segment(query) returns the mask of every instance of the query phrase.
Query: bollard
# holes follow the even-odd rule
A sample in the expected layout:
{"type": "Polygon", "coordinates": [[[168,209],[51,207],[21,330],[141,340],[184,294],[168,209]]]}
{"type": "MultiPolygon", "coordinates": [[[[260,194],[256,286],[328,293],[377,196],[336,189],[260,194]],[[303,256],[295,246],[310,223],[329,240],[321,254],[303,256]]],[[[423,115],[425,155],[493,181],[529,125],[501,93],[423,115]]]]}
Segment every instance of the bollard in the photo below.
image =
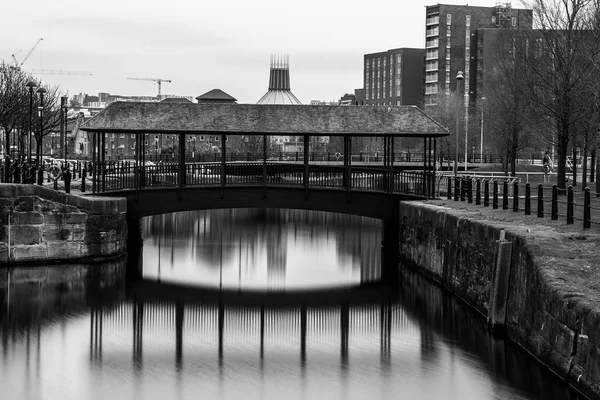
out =
{"type": "Polygon", "coordinates": [[[458,177],[455,177],[454,180],[455,183],[454,188],[454,201],[458,201],[459,199],[459,188],[460,182],[458,177]]]}
{"type": "Polygon", "coordinates": [[[567,190],[567,224],[572,224],[574,223],[573,212],[573,187],[569,186],[567,190]]]}
{"type": "Polygon", "coordinates": [[[507,210],[508,208],[508,182],[506,179],[503,183],[503,193],[502,197],[503,201],[502,205],[503,210],[507,210]]]}
{"type": "Polygon", "coordinates": [[[489,206],[489,182],[488,180],[484,180],[484,206],[487,207],[489,206]]]}
{"type": "Polygon", "coordinates": [[[86,168],[84,167],[81,174],[81,191],[82,193],[86,191],[86,168]]]}
{"type": "Polygon", "coordinates": [[[583,229],[587,229],[591,227],[591,214],[590,193],[590,188],[586,187],[584,191],[584,201],[583,222],[583,229]]]}
{"type": "Polygon", "coordinates": [[[493,209],[498,209],[499,205],[498,202],[498,182],[494,180],[493,185],[493,209]]]}
{"type": "Polygon", "coordinates": [[[447,177],[447,199],[450,200],[452,199],[452,187],[451,178],[449,177],[447,177]]]}
{"type": "Polygon", "coordinates": [[[66,170],[63,174],[63,178],[65,186],[65,191],[66,193],[70,193],[71,175],[70,169],[67,164],[67,166],[66,170]]]}
{"type": "Polygon", "coordinates": [[[519,209],[518,188],[518,183],[515,181],[513,185],[513,211],[518,213],[519,209]]]}
{"type": "Polygon", "coordinates": [[[468,177],[467,178],[466,186],[467,192],[467,197],[468,203],[472,204],[473,200],[472,191],[472,185],[473,179],[468,177]]]}
{"type": "Polygon", "coordinates": [[[525,188],[525,215],[530,215],[531,213],[531,201],[530,184],[531,183],[527,182],[525,188]]]}
{"type": "Polygon", "coordinates": [[[543,191],[544,187],[543,184],[539,184],[538,187],[538,208],[537,215],[540,219],[544,217],[544,212],[543,191]]]}
{"type": "Polygon", "coordinates": [[[558,189],[557,185],[553,185],[552,190],[552,197],[551,204],[552,202],[551,209],[551,219],[553,220],[557,220],[558,218],[558,189]]]}
{"type": "Polygon", "coordinates": [[[481,205],[481,180],[479,177],[476,182],[476,200],[475,198],[476,205],[481,205]]]}

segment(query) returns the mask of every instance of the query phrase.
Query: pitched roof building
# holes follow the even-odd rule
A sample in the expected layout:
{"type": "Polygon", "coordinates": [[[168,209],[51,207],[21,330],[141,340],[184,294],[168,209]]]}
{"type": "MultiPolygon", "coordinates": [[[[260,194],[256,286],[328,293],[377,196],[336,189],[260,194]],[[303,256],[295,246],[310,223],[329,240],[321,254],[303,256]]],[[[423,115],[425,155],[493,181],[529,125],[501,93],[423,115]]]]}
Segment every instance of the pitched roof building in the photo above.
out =
{"type": "Polygon", "coordinates": [[[236,103],[238,100],[223,91],[219,89],[213,89],[195,98],[200,103],[236,103]]]}

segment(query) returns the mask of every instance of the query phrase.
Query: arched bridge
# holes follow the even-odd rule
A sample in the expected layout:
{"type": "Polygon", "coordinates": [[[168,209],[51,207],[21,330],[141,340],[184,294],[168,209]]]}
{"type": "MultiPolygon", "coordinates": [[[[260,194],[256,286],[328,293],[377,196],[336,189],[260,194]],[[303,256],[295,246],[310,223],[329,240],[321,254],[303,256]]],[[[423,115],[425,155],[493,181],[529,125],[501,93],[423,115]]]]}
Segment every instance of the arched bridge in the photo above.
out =
{"type": "Polygon", "coordinates": [[[291,106],[219,104],[139,103],[117,103],[112,104],[85,124],[82,129],[91,135],[93,162],[92,180],[94,193],[128,198],[128,214],[133,218],[168,212],[212,208],[269,207],[307,209],[341,212],[392,220],[397,216],[399,200],[433,198],[435,191],[436,138],[449,135],[444,128],[416,107],[398,106],[291,106]],[[219,139],[219,161],[214,163],[193,163],[196,143],[208,137],[219,139]],[[402,147],[398,137],[414,145],[420,142],[423,156],[421,166],[395,164],[394,153],[402,147]],[[380,163],[365,165],[352,160],[353,145],[366,146],[365,143],[377,143],[383,151],[380,163]],[[277,160],[269,156],[273,148],[290,138],[301,144],[302,156],[296,161],[277,160]],[[334,164],[310,160],[310,147],[323,142],[340,147],[341,153],[334,164]],[[131,146],[134,158],[128,161],[115,160],[109,151],[118,137],[135,138],[131,146]],[[169,142],[176,151],[172,163],[150,164],[146,159],[163,141],[169,142]],[[251,147],[262,148],[262,160],[250,162],[228,161],[228,153],[251,147]]]}

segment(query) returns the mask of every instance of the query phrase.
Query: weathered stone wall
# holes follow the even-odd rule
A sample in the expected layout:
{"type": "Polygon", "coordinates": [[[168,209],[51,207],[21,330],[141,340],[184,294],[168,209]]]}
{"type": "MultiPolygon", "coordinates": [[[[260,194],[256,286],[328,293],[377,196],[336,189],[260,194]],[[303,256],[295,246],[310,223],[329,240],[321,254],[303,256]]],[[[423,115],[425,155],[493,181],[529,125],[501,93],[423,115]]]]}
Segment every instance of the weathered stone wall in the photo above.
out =
{"type": "Polygon", "coordinates": [[[530,225],[526,226],[487,221],[478,213],[447,208],[442,205],[420,202],[403,202],[400,206],[400,254],[402,260],[433,279],[465,301],[486,318],[493,294],[491,289],[496,267],[495,256],[496,241],[503,235],[512,245],[509,273],[508,299],[506,305],[505,331],[508,337],[516,342],[579,390],[594,398],[600,396],[600,306],[598,291],[583,281],[589,278],[590,261],[574,255],[573,242],[579,239],[571,233],[557,232],[547,227],[533,229],[530,225]]]}
{"type": "Polygon", "coordinates": [[[72,195],[33,185],[0,184],[0,264],[74,260],[114,256],[125,253],[127,237],[126,200],[122,199],[72,195]]]}

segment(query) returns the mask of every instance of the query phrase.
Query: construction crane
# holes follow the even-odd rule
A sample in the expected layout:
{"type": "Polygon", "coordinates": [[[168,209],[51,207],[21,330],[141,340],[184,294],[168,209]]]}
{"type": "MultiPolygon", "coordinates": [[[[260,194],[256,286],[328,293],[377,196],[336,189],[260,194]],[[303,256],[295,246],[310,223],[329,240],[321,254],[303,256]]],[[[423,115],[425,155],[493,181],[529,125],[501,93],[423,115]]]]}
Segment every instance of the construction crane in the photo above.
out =
{"type": "Polygon", "coordinates": [[[33,74],[59,75],[92,75],[92,73],[88,71],[72,71],[56,70],[38,69],[34,69],[30,71],[33,74]]]}
{"type": "Polygon", "coordinates": [[[16,56],[21,50],[13,54],[12,55],[15,65],[16,68],[20,68],[27,60],[38,45],[43,39],[44,38],[40,38],[34,45],[20,62],[17,60],[16,56]]]}
{"type": "Polygon", "coordinates": [[[158,78],[139,78],[129,77],[125,79],[133,80],[152,81],[156,82],[158,86],[158,97],[160,101],[161,91],[161,83],[164,82],[171,83],[171,80],[169,80],[158,78]]]}

